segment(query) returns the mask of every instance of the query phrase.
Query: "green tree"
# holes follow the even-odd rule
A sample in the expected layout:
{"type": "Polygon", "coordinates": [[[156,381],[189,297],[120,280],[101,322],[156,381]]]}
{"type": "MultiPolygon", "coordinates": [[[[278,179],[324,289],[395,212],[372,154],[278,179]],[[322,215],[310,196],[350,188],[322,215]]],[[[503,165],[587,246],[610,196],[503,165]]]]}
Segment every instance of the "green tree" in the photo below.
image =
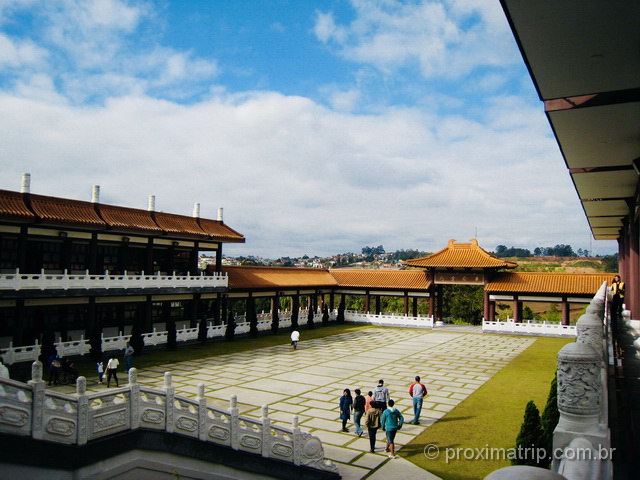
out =
{"type": "Polygon", "coordinates": [[[456,320],[477,325],[481,323],[483,312],[483,287],[480,285],[446,285],[443,289],[443,315],[446,317],[451,317],[456,320]]]}
{"type": "Polygon", "coordinates": [[[512,461],[513,465],[543,466],[536,455],[541,444],[542,430],[539,411],[534,402],[535,401],[529,401],[526,406],[524,415],[524,419],[516,440],[516,450],[518,454],[512,461]]]}
{"type": "Polygon", "coordinates": [[[229,309],[229,310],[226,329],[225,332],[225,338],[228,340],[233,340],[235,335],[235,329],[236,325],[234,316],[232,308],[229,309]]]}
{"type": "Polygon", "coordinates": [[[553,443],[553,433],[559,421],[559,412],[557,404],[557,379],[555,375],[551,382],[550,389],[546,405],[542,414],[541,419],[542,434],[541,437],[541,446],[547,451],[544,467],[548,468],[552,459],[553,443]]]}

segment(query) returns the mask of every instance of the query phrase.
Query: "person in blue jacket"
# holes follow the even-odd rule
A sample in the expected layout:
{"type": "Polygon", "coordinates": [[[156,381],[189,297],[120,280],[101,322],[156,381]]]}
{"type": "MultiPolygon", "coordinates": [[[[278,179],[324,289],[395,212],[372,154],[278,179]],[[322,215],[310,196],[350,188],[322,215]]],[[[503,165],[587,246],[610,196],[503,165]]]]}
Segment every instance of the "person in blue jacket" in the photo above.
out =
{"type": "Polygon", "coordinates": [[[340,418],[342,421],[342,432],[347,432],[349,431],[346,427],[347,422],[350,418],[350,413],[353,405],[353,401],[350,390],[348,388],[343,391],[343,394],[340,398],[340,418]]]}
{"type": "Polygon", "coordinates": [[[389,451],[389,458],[397,458],[395,454],[395,446],[394,442],[397,430],[401,429],[404,422],[404,418],[401,412],[394,406],[395,403],[391,398],[388,403],[388,409],[384,410],[381,419],[381,426],[384,431],[385,429],[387,440],[387,451],[389,451]]]}

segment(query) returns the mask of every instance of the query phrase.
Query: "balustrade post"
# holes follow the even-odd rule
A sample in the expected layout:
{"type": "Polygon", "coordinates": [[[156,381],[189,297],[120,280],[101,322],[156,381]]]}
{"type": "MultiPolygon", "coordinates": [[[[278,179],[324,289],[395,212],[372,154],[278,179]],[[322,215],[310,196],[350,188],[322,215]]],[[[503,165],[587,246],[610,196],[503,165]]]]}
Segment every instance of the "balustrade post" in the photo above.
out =
{"type": "Polygon", "coordinates": [[[239,411],[237,407],[237,395],[232,395],[230,399],[230,413],[231,447],[235,450],[239,450],[239,411]]]}
{"type": "Polygon", "coordinates": [[[205,386],[203,382],[198,385],[198,398],[197,396],[198,404],[198,434],[199,440],[203,441],[207,441],[207,401],[205,395],[205,386]]]}
{"type": "Polygon", "coordinates": [[[266,458],[270,456],[271,442],[271,428],[270,419],[268,415],[268,406],[263,404],[262,409],[262,456],[266,458]]]}
{"type": "Polygon", "coordinates": [[[299,426],[299,417],[294,414],[292,424],[292,430],[293,456],[293,462],[295,466],[301,465],[302,461],[302,443],[301,432],[299,426]]]}
{"type": "MultiPolygon", "coordinates": [[[[593,347],[585,343],[571,343],[564,346],[558,354],[557,368],[559,423],[554,431],[553,442],[553,450],[563,451],[575,438],[587,438],[596,447],[600,446],[607,449],[610,445],[606,433],[606,425],[600,425],[599,420],[602,404],[602,386],[600,373],[601,359],[600,353],[595,351],[593,347]]],[[[553,470],[557,472],[561,459],[554,455],[553,464],[553,470]]]]}
{"type": "Polygon", "coordinates": [[[83,376],[79,376],[76,381],[76,394],[78,398],[77,411],[77,437],[78,445],[83,445],[87,443],[88,439],[89,412],[88,399],[86,392],[86,378],[83,376]]]}
{"type": "Polygon", "coordinates": [[[175,392],[175,388],[172,384],[172,378],[170,372],[165,372],[164,377],[165,403],[166,413],[165,411],[166,421],[166,430],[169,434],[174,432],[175,392]]]}
{"type": "Polygon", "coordinates": [[[128,387],[130,391],[130,395],[131,429],[138,429],[140,425],[140,386],[137,382],[137,369],[133,367],[129,369],[128,376],[128,387]]]}
{"type": "Polygon", "coordinates": [[[45,390],[45,383],[43,380],[43,366],[41,362],[37,360],[32,363],[32,378],[28,383],[32,389],[32,437],[35,439],[43,439],[44,428],[43,421],[45,390]]]}

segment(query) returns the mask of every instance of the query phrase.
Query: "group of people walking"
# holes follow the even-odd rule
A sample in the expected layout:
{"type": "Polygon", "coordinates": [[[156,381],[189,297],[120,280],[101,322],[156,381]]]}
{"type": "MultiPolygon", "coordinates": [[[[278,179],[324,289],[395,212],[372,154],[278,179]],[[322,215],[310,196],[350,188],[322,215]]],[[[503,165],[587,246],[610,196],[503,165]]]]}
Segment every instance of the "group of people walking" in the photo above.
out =
{"type": "MultiPolygon", "coordinates": [[[[396,458],[395,451],[395,439],[397,431],[401,429],[404,423],[404,417],[395,405],[395,401],[390,398],[389,390],[384,384],[384,380],[380,379],[377,386],[373,390],[368,392],[366,398],[359,389],[354,389],[355,397],[352,397],[350,389],[346,388],[339,400],[340,410],[340,417],[342,424],[341,432],[348,432],[347,423],[350,419],[353,411],[353,420],[356,436],[361,437],[363,433],[362,422],[367,429],[370,445],[370,452],[375,453],[376,433],[381,428],[386,434],[386,446],[385,451],[389,452],[389,458],[396,458]]],[[[415,376],[415,382],[410,385],[409,392],[413,402],[414,419],[412,424],[418,425],[424,397],[427,395],[427,389],[420,381],[420,376],[415,376]]]]}

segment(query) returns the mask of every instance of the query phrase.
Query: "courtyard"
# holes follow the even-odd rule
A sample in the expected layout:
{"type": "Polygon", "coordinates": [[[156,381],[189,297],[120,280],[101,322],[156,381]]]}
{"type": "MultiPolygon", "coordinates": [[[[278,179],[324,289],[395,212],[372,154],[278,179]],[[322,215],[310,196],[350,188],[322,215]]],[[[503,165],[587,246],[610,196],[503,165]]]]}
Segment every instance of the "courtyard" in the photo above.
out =
{"type": "MultiPolygon", "coordinates": [[[[294,415],[298,415],[301,428],[319,437],[323,443],[326,457],[334,461],[345,479],[373,478],[438,478],[403,458],[402,447],[413,441],[436,421],[442,418],[537,340],[532,337],[521,337],[476,334],[462,329],[425,330],[386,328],[365,328],[307,340],[303,330],[301,344],[295,352],[288,343],[202,358],[141,367],[138,372],[138,383],[153,388],[163,387],[163,373],[170,370],[177,394],[196,397],[199,383],[205,384],[205,393],[209,405],[227,408],[231,395],[237,395],[241,415],[260,418],[262,405],[269,405],[269,415],[273,423],[290,425],[294,415]],[[389,460],[384,450],[384,432],[379,430],[376,454],[369,453],[369,441],[365,434],[358,439],[352,425],[349,433],[341,433],[338,417],[338,399],[344,388],[359,388],[365,393],[374,388],[379,378],[383,378],[406,421],[396,438],[400,458],[389,460]],[[423,407],[420,425],[411,425],[412,409],[408,388],[416,374],[421,376],[429,391],[423,407]]],[[[106,386],[97,384],[94,377],[89,378],[89,390],[104,390],[106,386]]],[[[71,393],[73,386],[61,386],[56,388],[71,393]]],[[[121,383],[127,382],[121,370],[121,383]]],[[[163,352],[164,357],[170,356],[172,352],[163,352]]]]}

